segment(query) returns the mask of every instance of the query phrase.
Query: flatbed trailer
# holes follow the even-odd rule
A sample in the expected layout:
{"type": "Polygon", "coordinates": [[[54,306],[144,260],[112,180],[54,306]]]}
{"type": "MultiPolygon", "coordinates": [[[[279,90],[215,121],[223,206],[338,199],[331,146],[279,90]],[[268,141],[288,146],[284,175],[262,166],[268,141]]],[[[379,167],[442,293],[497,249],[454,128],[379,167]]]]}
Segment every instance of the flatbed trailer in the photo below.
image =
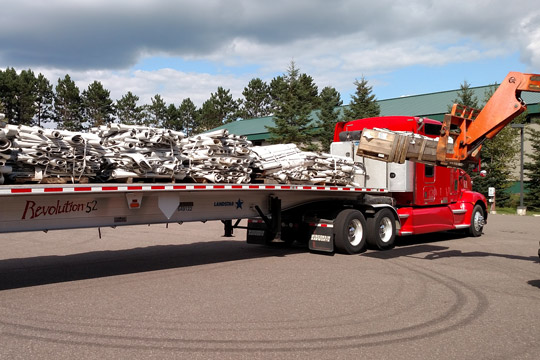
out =
{"type": "MultiPolygon", "coordinates": [[[[337,216],[343,209],[388,207],[394,215],[395,226],[399,227],[397,213],[390,204],[366,204],[366,198],[377,199],[386,198],[387,188],[364,188],[344,186],[294,185],[272,184],[180,184],[176,183],[128,184],[107,184],[76,184],[54,185],[27,184],[23,185],[5,185],[0,188],[0,232],[41,231],[95,227],[113,227],[126,225],[176,223],[200,221],[220,220],[224,222],[226,234],[230,235],[241,219],[255,219],[248,224],[248,243],[269,243],[277,237],[286,241],[294,240],[289,230],[300,227],[303,221],[311,230],[304,231],[303,237],[311,238],[318,228],[333,231],[332,219],[322,220],[326,225],[320,225],[321,219],[316,216],[322,212],[326,217],[337,216]],[[314,210],[312,218],[306,219],[306,207],[314,210]]],[[[317,241],[317,239],[329,240],[319,234],[310,245],[313,250],[333,251],[333,241],[317,241]]],[[[363,223],[358,235],[363,244],[365,238],[363,223]]],[[[296,231],[293,236],[300,234],[296,231]]]]}

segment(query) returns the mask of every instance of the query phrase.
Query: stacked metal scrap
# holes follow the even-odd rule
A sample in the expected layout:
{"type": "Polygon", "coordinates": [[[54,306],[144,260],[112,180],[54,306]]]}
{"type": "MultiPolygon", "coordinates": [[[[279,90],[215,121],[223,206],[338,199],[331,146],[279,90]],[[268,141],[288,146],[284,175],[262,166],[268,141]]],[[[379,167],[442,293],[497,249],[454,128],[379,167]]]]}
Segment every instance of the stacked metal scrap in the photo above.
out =
{"type": "Polygon", "coordinates": [[[282,183],[300,183],[323,184],[350,185],[360,186],[353,182],[354,175],[363,173],[362,168],[354,163],[351,158],[343,157],[322,153],[305,152],[301,151],[293,144],[277,145],[255,147],[251,150],[257,155],[254,159],[253,167],[259,169],[262,173],[263,178],[272,180],[282,183]]]}
{"type": "Polygon", "coordinates": [[[249,183],[251,180],[251,142],[245,138],[247,137],[228,134],[227,130],[220,130],[188,138],[188,143],[183,145],[183,154],[187,160],[188,175],[193,179],[198,180],[203,179],[210,182],[219,183],[249,183]]]}
{"type": "Polygon", "coordinates": [[[87,133],[43,129],[38,127],[19,126],[4,124],[0,131],[0,173],[3,179],[4,175],[15,181],[38,181],[60,179],[79,182],[83,177],[103,181],[131,178],[181,180],[187,178],[198,181],[237,183],[250,183],[251,144],[245,137],[230,135],[224,130],[188,138],[181,132],[164,129],[116,124],[94,128],[87,133]]]}
{"type": "Polygon", "coordinates": [[[137,178],[168,179],[176,179],[181,180],[185,178],[187,173],[183,165],[184,158],[181,153],[181,144],[188,141],[184,139],[184,133],[170,130],[119,124],[113,124],[91,129],[90,135],[94,136],[99,140],[98,144],[90,143],[94,145],[99,145],[105,150],[102,159],[102,170],[99,175],[103,180],[114,179],[137,178]]]}
{"type": "Polygon", "coordinates": [[[0,182],[6,174],[11,178],[24,178],[40,180],[46,177],[67,177],[74,179],[82,177],[95,177],[100,169],[101,157],[106,152],[99,143],[99,138],[93,134],[81,134],[67,131],[44,129],[38,127],[18,126],[7,124],[0,130],[0,163],[2,176],[0,182]]]}
{"type": "Polygon", "coordinates": [[[184,180],[188,181],[222,183],[249,183],[256,174],[260,179],[283,183],[320,183],[346,185],[351,184],[354,174],[361,170],[348,158],[301,151],[293,144],[254,147],[245,137],[228,134],[227,130],[221,130],[186,138],[182,132],[165,129],[116,124],[93,128],[87,133],[45,129],[38,127],[19,126],[0,123],[0,183],[4,183],[4,176],[11,182],[58,182],[113,181],[120,179],[159,179],[165,181],[184,180]]]}

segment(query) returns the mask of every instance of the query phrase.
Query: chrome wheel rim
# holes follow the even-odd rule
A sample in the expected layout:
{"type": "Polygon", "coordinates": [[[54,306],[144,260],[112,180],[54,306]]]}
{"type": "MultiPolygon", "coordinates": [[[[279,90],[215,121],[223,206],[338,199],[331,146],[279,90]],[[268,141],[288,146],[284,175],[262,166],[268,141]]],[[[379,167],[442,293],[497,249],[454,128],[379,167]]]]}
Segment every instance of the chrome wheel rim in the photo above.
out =
{"type": "Polygon", "coordinates": [[[484,220],[484,218],[481,212],[480,211],[476,211],[473,218],[473,225],[474,229],[478,232],[481,231],[485,223],[484,220]]]}
{"type": "Polygon", "coordinates": [[[392,233],[392,226],[391,219],[387,217],[386,217],[381,220],[381,222],[379,226],[379,236],[380,240],[384,243],[386,243],[390,241],[393,234],[392,233]]]}
{"type": "Polygon", "coordinates": [[[348,230],[348,239],[349,243],[353,246],[357,246],[361,243],[363,235],[363,229],[362,224],[359,219],[354,219],[349,223],[348,230]]]}

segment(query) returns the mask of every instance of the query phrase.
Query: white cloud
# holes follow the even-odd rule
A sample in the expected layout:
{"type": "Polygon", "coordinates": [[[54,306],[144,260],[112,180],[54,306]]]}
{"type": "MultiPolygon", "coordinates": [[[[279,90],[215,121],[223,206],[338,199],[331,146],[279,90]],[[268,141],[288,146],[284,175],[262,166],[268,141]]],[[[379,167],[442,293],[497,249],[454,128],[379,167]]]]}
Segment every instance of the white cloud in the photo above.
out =
{"type": "MultiPolygon", "coordinates": [[[[171,69],[165,68],[160,70],[148,71],[139,70],[133,71],[82,71],[72,70],[67,72],[78,87],[82,93],[93,81],[100,81],[106,89],[110,91],[112,100],[118,100],[129,91],[140,97],[141,104],[149,104],[154,95],[159,94],[167,104],[180,105],[183,99],[190,98],[197,106],[201,106],[219,86],[229,89],[235,98],[239,98],[244,88],[251,78],[243,78],[226,75],[212,75],[204,73],[187,73],[171,69]]],[[[37,74],[41,73],[46,76],[54,87],[59,78],[64,78],[66,72],[58,69],[37,68],[32,70],[37,74]]]]}
{"type": "Polygon", "coordinates": [[[467,63],[508,56],[518,51],[522,61],[538,72],[540,68],[540,13],[536,0],[491,0],[440,2],[424,0],[381,0],[369,3],[353,0],[330,1],[320,0],[277,0],[271,1],[234,0],[182,1],[105,0],[81,1],[53,0],[45,2],[25,0],[4,0],[0,17],[0,67],[31,68],[36,72],[43,72],[53,83],[68,72],[82,89],[95,80],[101,81],[116,99],[130,90],[146,102],[158,92],[168,102],[178,103],[187,96],[200,105],[220,86],[230,89],[236,98],[252,77],[260,77],[267,81],[286,70],[290,61],[294,60],[302,71],[314,77],[320,88],[329,84],[339,90],[350,88],[355,78],[380,74],[418,65],[439,66],[467,63]],[[215,62],[218,68],[231,67],[227,74],[161,69],[152,71],[134,70],[134,65],[143,58],[158,55],[215,62]],[[256,74],[235,73],[234,67],[257,67],[256,74]]]}
{"type": "Polygon", "coordinates": [[[519,42],[521,46],[521,59],[533,68],[536,72],[540,72],[540,11],[533,14],[531,14],[521,21],[518,33],[519,38],[519,42]]]}

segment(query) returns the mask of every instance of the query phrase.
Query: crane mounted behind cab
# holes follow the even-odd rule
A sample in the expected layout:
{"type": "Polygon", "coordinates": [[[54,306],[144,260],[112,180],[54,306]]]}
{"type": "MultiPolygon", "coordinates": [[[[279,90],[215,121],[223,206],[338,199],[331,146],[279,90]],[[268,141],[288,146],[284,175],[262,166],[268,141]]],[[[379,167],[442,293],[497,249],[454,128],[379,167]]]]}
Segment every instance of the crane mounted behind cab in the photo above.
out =
{"type": "Polygon", "coordinates": [[[437,161],[443,164],[451,162],[460,162],[469,160],[477,157],[483,142],[487,139],[491,139],[515,118],[526,110],[526,106],[521,97],[521,92],[540,92],[540,75],[534,74],[525,74],[517,72],[510,72],[494,93],[481,111],[455,104],[450,114],[445,115],[437,147],[437,161]],[[451,149],[448,145],[449,136],[453,138],[453,145],[451,149]]]}
{"type": "MultiPolygon", "coordinates": [[[[439,128],[437,132],[422,136],[422,123],[418,124],[418,130],[411,127],[377,125],[356,136],[359,141],[358,153],[361,155],[377,159],[382,161],[402,163],[406,160],[418,161],[434,165],[461,167],[468,163],[478,163],[480,150],[484,141],[492,138],[515,118],[526,110],[526,106],[521,97],[521,92],[540,92],[540,75],[515,72],[510,72],[493,94],[482,110],[475,109],[454,103],[450,114],[445,115],[442,125],[437,122],[439,128]]],[[[350,126],[343,123],[338,123],[334,141],[339,141],[338,135],[345,127],[350,126]]]]}

